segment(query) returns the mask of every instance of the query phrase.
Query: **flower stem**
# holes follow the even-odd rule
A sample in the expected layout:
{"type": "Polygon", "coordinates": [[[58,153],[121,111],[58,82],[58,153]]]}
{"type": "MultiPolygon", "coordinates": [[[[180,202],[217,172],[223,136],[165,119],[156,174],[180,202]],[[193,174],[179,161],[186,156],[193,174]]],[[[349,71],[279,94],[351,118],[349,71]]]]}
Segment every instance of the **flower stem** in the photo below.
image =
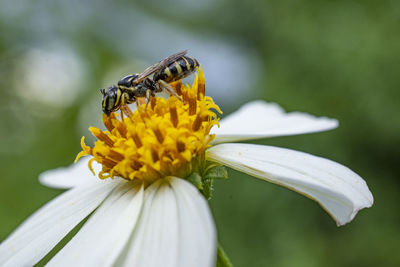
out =
{"type": "Polygon", "coordinates": [[[217,263],[216,267],[233,267],[233,265],[225,252],[222,247],[220,243],[218,243],[218,248],[217,263]]]}

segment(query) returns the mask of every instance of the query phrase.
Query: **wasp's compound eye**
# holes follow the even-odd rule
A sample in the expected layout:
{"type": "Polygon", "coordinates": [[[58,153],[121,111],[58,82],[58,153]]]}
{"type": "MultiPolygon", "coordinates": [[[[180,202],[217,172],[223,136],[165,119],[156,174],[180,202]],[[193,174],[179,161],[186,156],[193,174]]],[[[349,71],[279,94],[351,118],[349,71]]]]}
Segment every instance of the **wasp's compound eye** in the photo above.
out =
{"type": "Polygon", "coordinates": [[[113,111],[117,109],[117,108],[115,105],[117,101],[117,92],[118,88],[116,86],[112,86],[108,88],[106,92],[103,93],[102,109],[105,114],[108,115],[113,111]]]}

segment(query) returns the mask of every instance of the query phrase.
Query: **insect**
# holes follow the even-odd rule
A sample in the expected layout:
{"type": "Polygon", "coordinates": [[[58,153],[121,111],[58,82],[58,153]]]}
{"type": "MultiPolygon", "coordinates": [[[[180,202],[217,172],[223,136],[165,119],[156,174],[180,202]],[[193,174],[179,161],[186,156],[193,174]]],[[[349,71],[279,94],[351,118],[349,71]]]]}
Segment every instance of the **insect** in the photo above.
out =
{"type": "Polygon", "coordinates": [[[186,56],[188,50],[185,50],[172,55],[149,67],[139,74],[134,74],[126,76],[119,81],[117,86],[113,85],[107,88],[107,90],[101,88],[101,93],[103,94],[102,107],[103,112],[108,116],[111,112],[116,111],[123,106],[137,101],[138,98],[146,97],[148,105],[151,97],[154,97],[156,93],[165,91],[183,101],[180,97],[169,84],[170,83],[180,80],[193,74],[200,65],[196,59],[186,56]],[[151,74],[154,78],[150,78],[151,74]]]}

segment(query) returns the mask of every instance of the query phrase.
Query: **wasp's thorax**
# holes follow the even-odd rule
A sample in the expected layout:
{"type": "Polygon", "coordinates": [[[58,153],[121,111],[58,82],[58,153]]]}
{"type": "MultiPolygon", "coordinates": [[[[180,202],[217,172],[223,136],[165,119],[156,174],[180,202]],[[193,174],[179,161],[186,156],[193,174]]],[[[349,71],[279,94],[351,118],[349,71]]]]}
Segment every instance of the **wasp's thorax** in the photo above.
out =
{"type": "Polygon", "coordinates": [[[118,81],[118,86],[120,87],[129,88],[137,84],[135,81],[139,75],[140,74],[134,74],[126,76],[118,81]]]}

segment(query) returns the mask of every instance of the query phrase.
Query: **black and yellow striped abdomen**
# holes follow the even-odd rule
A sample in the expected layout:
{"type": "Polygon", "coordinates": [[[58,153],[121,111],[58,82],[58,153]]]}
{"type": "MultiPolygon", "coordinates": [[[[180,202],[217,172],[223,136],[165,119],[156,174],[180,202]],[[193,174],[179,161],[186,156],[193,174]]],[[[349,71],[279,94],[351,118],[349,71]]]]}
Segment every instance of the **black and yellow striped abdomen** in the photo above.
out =
{"type": "Polygon", "coordinates": [[[161,70],[155,73],[153,79],[155,81],[162,80],[168,83],[183,79],[183,78],[187,77],[196,71],[196,68],[199,67],[199,62],[195,59],[190,57],[184,56],[177,60],[161,70]]]}

